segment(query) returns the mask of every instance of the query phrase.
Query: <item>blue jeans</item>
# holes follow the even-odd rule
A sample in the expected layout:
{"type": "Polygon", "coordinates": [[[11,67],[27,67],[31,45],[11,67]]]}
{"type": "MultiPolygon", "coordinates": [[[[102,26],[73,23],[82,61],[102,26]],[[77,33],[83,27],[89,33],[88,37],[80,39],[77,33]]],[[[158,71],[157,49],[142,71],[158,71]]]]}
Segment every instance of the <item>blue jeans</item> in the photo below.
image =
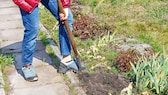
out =
{"type": "MultiPolygon", "coordinates": [[[[31,12],[33,13],[28,13],[21,9],[20,10],[24,27],[25,28],[24,33],[24,37],[22,43],[22,61],[23,65],[27,64],[31,64],[32,63],[35,50],[36,44],[36,40],[38,35],[39,25],[39,21],[38,6],[31,12]]],[[[56,1],[57,0],[41,0],[41,2],[52,14],[55,18],[55,19],[59,21],[59,37],[60,51],[62,56],[66,55],[70,55],[71,53],[71,44],[65,27],[64,24],[62,24],[59,18],[59,14],[58,5],[56,1]]],[[[73,22],[73,16],[71,11],[69,8],[68,17],[67,19],[71,30],[72,32],[73,26],[72,27],[73,22]]]]}

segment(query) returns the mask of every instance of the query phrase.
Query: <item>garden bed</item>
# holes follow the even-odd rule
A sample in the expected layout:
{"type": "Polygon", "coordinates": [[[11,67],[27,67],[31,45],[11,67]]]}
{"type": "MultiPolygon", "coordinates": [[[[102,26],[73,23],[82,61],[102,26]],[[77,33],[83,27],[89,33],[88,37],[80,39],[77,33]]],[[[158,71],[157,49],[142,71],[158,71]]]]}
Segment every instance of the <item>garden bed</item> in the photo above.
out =
{"type": "Polygon", "coordinates": [[[82,87],[84,88],[87,94],[88,95],[119,95],[122,89],[126,88],[130,82],[129,80],[119,74],[102,73],[93,73],[95,74],[81,73],[83,74],[79,74],[79,78],[81,82],[82,87]]]}
{"type": "MultiPolygon", "coordinates": [[[[151,13],[156,12],[163,12],[166,16],[166,12],[167,8],[164,2],[168,2],[163,0],[163,3],[157,2],[158,1],[152,2],[147,1],[143,2],[140,1],[136,3],[132,2],[123,1],[115,2],[111,1],[112,5],[110,5],[108,1],[104,5],[97,0],[90,1],[84,0],[80,0],[84,2],[90,2],[88,3],[84,3],[89,5],[90,9],[84,9],[85,13],[80,13],[84,11],[79,8],[84,6],[82,5],[72,6],[72,10],[75,18],[74,23],[74,28],[73,32],[75,40],[77,44],[79,52],[81,56],[80,57],[86,67],[87,67],[88,73],[82,73],[78,76],[82,87],[83,87],[88,95],[119,95],[122,90],[129,85],[130,81],[136,82],[135,78],[135,77],[125,75],[130,73],[135,75],[134,72],[133,71],[129,72],[132,68],[130,62],[135,63],[140,59],[137,59],[144,54],[147,58],[154,54],[154,50],[156,52],[161,51],[161,42],[166,43],[166,39],[167,32],[167,28],[163,27],[168,24],[161,18],[151,18],[151,13]],[[160,10],[159,6],[164,6],[165,9],[161,11],[155,11],[154,8],[158,8],[160,10]],[[163,21],[163,25],[155,24],[160,22],[163,21]],[[116,33],[115,38],[114,37],[113,33],[116,33]],[[109,8],[105,6],[110,6],[109,8]],[[97,10],[97,15],[95,14],[97,10]],[[163,31],[165,31],[163,36],[163,31]],[[99,2],[100,4],[96,4],[99,2]],[[136,15],[133,13],[137,13],[136,15]]],[[[142,89],[148,93],[142,95],[152,95],[156,93],[156,89],[152,90],[151,91],[152,87],[148,89],[149,85],[151,86],[154,84],[148,84],[146,87],[149,91],[142,89]]],[[[135,87],[135,84],[133,84],[133,92],[136,93],[135,87]]],[[[141,88],[145,88],[145,86],[141,84],[141,88]]],[[[159,95],[166,95],[164,94],[156,94],[159,95]]],[[[148,76],[148,82],[150,79],[148,76]]],[[[139,84],[142,81],[138,81],[139,84]]],[[[81,1],[79,0],[73,0],[76,1],[81,1]]],[[[55,29],[51,31],[56,31],[55,29]]],[[[49,22],[47,22],[47,26],[49,22]]],[[[155,60],[155,58],[152,59],[155,60]]]]}

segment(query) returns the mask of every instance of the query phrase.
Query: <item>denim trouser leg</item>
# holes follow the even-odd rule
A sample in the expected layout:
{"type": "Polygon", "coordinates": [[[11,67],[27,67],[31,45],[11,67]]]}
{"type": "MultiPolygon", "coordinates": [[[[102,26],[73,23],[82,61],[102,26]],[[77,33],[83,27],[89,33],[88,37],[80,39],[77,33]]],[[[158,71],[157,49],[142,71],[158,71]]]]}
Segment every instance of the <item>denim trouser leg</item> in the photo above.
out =
{"type": "MultiPolygon", "coordinates": [[[[59,22],[59,39],[60,49],[61,55],[70,55],[71,53],[71,46],[68,35],[67,34],[64,24],[61,23],[59,19],[59,14],[58,5],[56,1],[57,0],[41,0],[41,2],[53,15],[59,22]]],[[[73,18],[73,16],[71,11],[69,8],[69,12],[68,17],[67,19],[71,30],[72,30],[73,18]]]]}
{"type": "MultiPolygon", "coordinates": [[[[39,24],[38,5],[33,11],[32,13],[27,13],[21,9],[20,8],[22,17],[24,28],[25,28],[24,33],[24,38],[22,44],[22,61],[23,65],[25,64],[32,63],[33,58],[34,54],[34,52],[36,45],[36,39],[38,34],[39,24]]],[[[67,34],[65,27],[61,22],[60,24],[59,15],[58,5],[56,1],[57,0],[41,0],[41,2],[53,15],[59,22],[59,33],[60,49],[61,55],[70,55],[71,51],[71,45],[68,37],[67,34]]],[[[73,16],[71,10],[69,9],[68,22],[71,30],[72,30],[73,16]]]]}
{"type": "Polygon", "coordinates": [[[32,63],[33,55],[34,57],[34,52],[36,45],[36,39],[38,34],[39,24],[39,18],[38,11],[38,7],[36,7],[33,12],[29,14],[29,13],[26,12],[21,9],[20,9],[21,11],[22,19],[25,30],[24,31],[24,37],[22,43],[22,61],[23,65],[27,64],[32,63]]]}
{"type": "MultiPolygon", "coordinates": [[[[64,24],[60,23],[59,28],[59,35],[60,47],[61,55],[70,55],[71,53],[71,44],[69,39],[68,34],[67,32],[64,24]]],[[[73,26],[72,27],[73,21],[73,16],[71,11],[70,8],[68,14],[69,12],[68,17],[69,18],[67,18],[70,29],[72,32],[73,26]]]]}

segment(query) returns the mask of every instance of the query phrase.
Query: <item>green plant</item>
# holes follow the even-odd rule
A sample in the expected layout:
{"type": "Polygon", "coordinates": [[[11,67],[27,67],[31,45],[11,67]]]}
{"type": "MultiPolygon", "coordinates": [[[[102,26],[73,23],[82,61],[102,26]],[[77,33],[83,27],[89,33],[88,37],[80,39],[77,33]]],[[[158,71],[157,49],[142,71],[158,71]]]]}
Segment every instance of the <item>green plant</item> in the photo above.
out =
{"type": "Polygon", "coordinates": [[[152,17],[154,18],[163,19],[168,13],[168,9],[167,5],[163,6],[155,7],[153,9],[149,11],[152,17]]]}
{"type": "Polygon", "coordinates": [[[9,86],[7,82],[7,78],[4,73],[5,73],[6,67],[12,65],[14,62],[14,58],[12,54],[4,55],[5,54],[0,54],[0,70],[2,71],[3,75],[4,76],[0,77],[0,86],[1,84],[4,86],[4,90],[7,92],[9,90],[9,86]],[[4,80],[4,84],[3,85],[3,80],[4,80]]]}
{"type": "Polygon", "coordinates": [[[111,34],[110,33],[109,31],[108,34],[103,36],[104,37],[99,37],[98,41],[97,39],[96,42],[95,42],[97,47],[102,47],[107,45],[108,44],[115,43],[115,38],[114,37],[116,33],[116,31],[111,34]]]}
{"type": "Polygon", "coordinates": [[[143,88],[148,88],[152,91],[156,92],[159,95],[163,94],[163,95],[165,94],[168,87],[168,82],[167,78],[168,72],[168,57],[167,57],[165,49],[163,49],[163,55],[159,55],[159,53],[155,54],[149,58],[140,58],[136,64],[134,65],[132,62],[131,65],[132,66],[135,76],[136,82],[136,86],[138,89],[143,91],[145,89],[143,88]]]}
{"type": "Polygon", "coordinates": [[[97,6],[98,2],[97,0],[91,0],[89,3],[90,7],[93,9],[97,6]]]}
{"type": "Polygon", "coordinates": [[[39,37],[42,41],[43,43],[46,47],[46,49],[50,56],[54,62],[56,66],[59,66],[59,63],[57,59],[56,60],[56,56],[53,50],[50,45],[49,41],[47,40],[47,36],[42,32],[40,30],[39,35],[39,37]]]}
{"type": "Polygon", "coordinates": [[[39,37],[42,41],[45,46],[49,45],[49,42],[45,39],[48,37],[41,32],[39,32],[39,37]]]}
{"type": "Polygon", "coordinates": [[[90,0],[78,0],[78,3],[83,4],[87,4],[90,0]]]}
{"type": "Polygon", "coordinates": [[[0,55],[0,68],[2,71],[3,73],[6,67],[7,66],[12,65],[10,64],[14,63],[14,58],[12,54],[7,55],[1,54],[0,55]]]}
{"type": "Polygon", "coordinates": [[[111,4],[113,5],[118,4],[122,2],[122,0],[110,0],[111,4]]]}
{"type": "Polygon", "coordinates": [[[138,37],[143,43],[147,43],[151,44],[155,52],[163,51],[162,50],[160,46],[162,46],[162,42],[160,41],[159,43],[158,39],[161,38],[159,36],[159,34],[154,34],[156,33],[152,34],[154,33],[142,33],[138,35],[138,37]],[[159,37],[159,38],[158,38],[158,37],[159,37]]]}
{"type": "MultiPolygon", "coordinates": [[[[40,15],[39,14],[40,18],[43,18],[41,19],[40,20],[46,28],[50,31],[52,31],[53,30],[55,25],[57,25],[57,21],[55,19],[53,15],[51,15],[51,14],[46,8],[42,8],[43,9],[40,9],[39,13],[40,15]]],[[[44,5],[40,6],[42,7],[44,5]]]]}

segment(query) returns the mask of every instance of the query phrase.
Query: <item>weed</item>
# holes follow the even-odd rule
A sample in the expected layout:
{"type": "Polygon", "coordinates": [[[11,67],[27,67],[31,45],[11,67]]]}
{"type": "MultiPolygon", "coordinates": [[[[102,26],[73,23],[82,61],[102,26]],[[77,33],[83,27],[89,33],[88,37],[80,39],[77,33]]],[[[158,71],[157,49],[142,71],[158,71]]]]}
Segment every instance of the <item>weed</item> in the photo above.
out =
{"type": "Polygon", "coordinates": [[[14,58],[12,54],[6,55],[0,54],[0,67],[3,73],[5,70],[6,66],[9,66],[14,63],[14,58]]]}
{"type": "Polygon", "coordinates": [[[163,6],[158,6],[151,9],[153,10],[149,10],[150,15],[154,18],[161,19],[162,19],[166,16],[168,15],[168,9],[167,5],[161,5],[163,6]]]}
{"type": "Polygon", "coordinates": [[[2,85],[4,86],[5,93],[6,92],[8,92],[9,88],[9,84],[7,82],[7,77],[5,75],[5,71],[7,66],[11,66],[14,62],[14,58],[12,54],[4,55],[5,54],[0,54],[0,69],[4,75],[1,77],[0,78],[0,85],[2,85]],[[5,83],[4,84],[4,85],[2,83],[2,79],[3,79],[5,83]]]}
{"type": "Polygon", "coordinates": [[[158,42],[158,38],[156,37],[159,35],[154,34],[150,34],[146,33],[142,34],[144,33],[141,33],[138,38],[141,39],[142,42],[144,43],[148,43],[152,45],[155,52],[157,52],[161,51],[161,46],[163,45],[162,42],[158,42]]]}
{"type": "Polygon", "coordinates": [[[43,43],[46,47],[46,49],[50,56],[54,62],[56,66],[59,66],[59,63],[57,59],[56,60],[56,56],[53,50],[50,45],[48,40],[47,39],[46,35],[42,32],[39,33],[39,38],[41,39],[43,43]]]}

